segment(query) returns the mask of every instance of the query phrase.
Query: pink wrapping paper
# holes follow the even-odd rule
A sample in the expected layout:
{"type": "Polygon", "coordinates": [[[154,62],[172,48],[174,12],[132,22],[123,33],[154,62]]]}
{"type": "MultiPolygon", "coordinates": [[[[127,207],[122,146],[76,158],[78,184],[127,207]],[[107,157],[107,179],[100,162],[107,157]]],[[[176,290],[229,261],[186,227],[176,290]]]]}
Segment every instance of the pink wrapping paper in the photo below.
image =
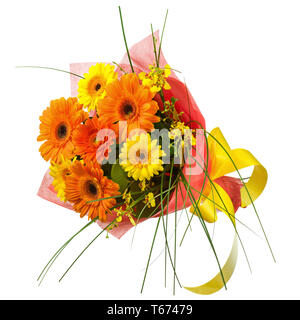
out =
{"type": "MultiPolygon", "coordinates": [[[[187,123],[192,119],[197,122],[188,124],[193,128],[199,128],[198,121],[205,130],[205,120],[191,94],[184,84],[177,77],[173,71],[172,71],[168,81],[172,89],[163,91],[167,100],[173,97],[179,99],[175,105],[178,112],[184,111],[183,121],[187,123]]],[[[148,66],[153,63],[155,59],[153,49],[152,34],[143,40],[131,47],[129,51],[133,66],[136,73],[149,71],[148,66]]],[[[38,193],[39,196],[47,200],[72,210],[72,205],[69,203],[64,203],[58,199],[52,185],[52,178],[47,171],[44,177],[38,193]]],[[[204,179],[204,173],[198,165],[190,165],[185,164],[183,171],[187,180],[196,190],[201,190],[204,179]]],[[[234,178],[227,179],[227,177],[218,178],[218,182],[232,198],[236,210],[240,205],[240,186],[234,178]]],[[[121,238],[133,226],[125,215],[122,221],[117,228],[108,231],[117,238],[121,238]]],[[[203,164],[203,159],[206,159],[206,150],[204,136],[198,140],[197,152],[193,155],[202,166],[203,164]]],[[[88,71],[90,67],[97,62],[92,63],[74,63],[70,64],[70,71],[75,74],[82,75],[88,71]]],[[[189,207],[191,204],[189,197],[186,197],[186,192],[185,187],[181,184],[182,195],[178,188],[177,203],[177,210],[183,209],[185,201],[185,207],[189,207]]],[[[71,75],[71,96],[77,96],[78,81],[78,77],[71,75]]],[[[120,66],[127,71],[132,72],[126,53],[120,62],[120,66]]],[[[173,192],[170,199],[168,215],[175,211],[175,193],[173,192]]],[[[103,228],[116,218],[114,215],[107,215],[107,220],[105,223],[98,221],[99,226],[103,228]]],[[[159,62],[162,67],[167,64],[162,51],[159,62]]],[[[157,45],[157,49],[159,46],[158,30],[154,35],[158,40],[157,45]]],[[[195,198],[198,199],[198,194],[193,192],[195,198]]],[[[138,224],[147,219],[139,219],[138,224]]],[[[157,217],[161,214],[159,212],[153,217],[157,217]]]]}

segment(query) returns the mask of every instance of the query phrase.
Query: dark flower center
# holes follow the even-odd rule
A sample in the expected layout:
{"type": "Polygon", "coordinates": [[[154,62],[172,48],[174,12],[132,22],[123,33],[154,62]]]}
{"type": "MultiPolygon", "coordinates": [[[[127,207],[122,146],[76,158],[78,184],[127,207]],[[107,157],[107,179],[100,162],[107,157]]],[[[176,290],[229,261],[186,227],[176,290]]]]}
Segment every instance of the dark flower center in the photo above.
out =
{"type": "Polygon", "coordinates": [[[64,124],[60,124],[58,127],[57,132],[57,136],[61,139],[65,138],[67,135],[67,126],[64,124]]]}
{"type": "Polygon", "coordinates": [[[96,92],[97,91],[100,90],[101,86],[98,82],[96,86],[95,87],[96,92]]]}
{"type": "Polygon", "coordinates": [[[121,105],[120,106],[120,114],[122,119],[129,120],[135,117],[137,112],[136,106],[135,102],[128,99],[128,100],[123,101],[121,105]]]}
{"type": "Polygon", "coordinates": [[[123,108],[124,112],[126,115],[130,115],[133,111],[133,109],[132,105],[128,104],[126,104],[123,108]]]}
{"type": "Polygon", "coordinates": [[[86,184],[86,186],[88,193],[94,196],[96,196],[98,193],[97,187],[95,185],[92,181],[87,181],[86,184]]]}

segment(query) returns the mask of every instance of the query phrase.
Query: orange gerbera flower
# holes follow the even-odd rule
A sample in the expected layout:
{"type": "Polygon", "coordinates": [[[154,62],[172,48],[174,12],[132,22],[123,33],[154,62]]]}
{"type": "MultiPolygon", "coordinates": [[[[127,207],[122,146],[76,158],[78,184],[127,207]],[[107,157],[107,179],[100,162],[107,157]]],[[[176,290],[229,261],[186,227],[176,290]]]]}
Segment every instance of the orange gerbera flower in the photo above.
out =
{"type": "Polygon", "coordinates": [[[73,141],[76,148],[76,154],[81,156],[86,163],[97,160],[100,165],[104,159],[108,159],[109,154],[111,150],[111,145],[115,142],[116,136],[115,132],[113,129],[114,127],[109,128],[96,116],[93,117],[86,120],[84,124],[80,124],[74,132],[73,141]]]}
{"type": "Polygon", "coordinates": [[[113,124],[119,121],[127,121],[127,128],[129,133],[133,129],[142,129],[148,132],[152,130],[154,127],[153,123],[159,122],[160,118],[155,115],[159,108],[156,101],[152,100],[155,94],[153,93],[147,88],[140,84],[137,74],[131,73],[122,76],[120,80],[118,79],[113,82],[106,87],[106,97],[102,100],[99,101],[97,108],[98,113],[105,123],[113,124]]]}
{"type": "Polygon", "coordinates": [[[116,199],[114,198],[98,201],[92,201],[98,199],[112,197],[120,194],[119,191],[119,185],[111,180],[104,176],[103,171],[98,163],[90,163],[85,165],[80,161],[75,161],[70,168],[71,175],[66,176],[66,186],[65,191],[66,199],[73,204],[73,208],[75,211],[80,213],[80,217],[87,215],[90,220],[99,217],[99,221],[106,221],[106,214],[116,203],[116,199]]]}
{"type": "Polygon", "coordinates": [[[39,150],[43,158],[47,161],[51,159],[54,162],[58,162],[62,154],[66,160],[74,155],[74,146],[72,140],[73,131],[78,125],[88,117],[88,114],[82,110],[82,105],[78,104],[77,98],[61,98],[50,102],[50,106],[45,109],[40,117],[41,124],[40,125],[40,134],[37,138],[38,141],[42,141],[46,140],[41,146],[39,150]]]}

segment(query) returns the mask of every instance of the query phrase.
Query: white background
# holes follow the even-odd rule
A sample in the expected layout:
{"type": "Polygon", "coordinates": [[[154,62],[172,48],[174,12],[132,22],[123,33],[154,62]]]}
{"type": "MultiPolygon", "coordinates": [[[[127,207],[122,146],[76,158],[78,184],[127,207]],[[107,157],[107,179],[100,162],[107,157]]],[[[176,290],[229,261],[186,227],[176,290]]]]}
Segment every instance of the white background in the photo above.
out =
{"type": "MultiPolygon", "coordinates": [[[[0,292],[0,299],[174,299],[299,299],[300,240],[299,173],[300,43],[300,1],[253,0],[249,1],[113,1],[53,1],[18,1],[0,2],[1,50],[0,102],[1,106],[1,146],[0,292]],[[170,9],[163,44],[163,52],[168,62],[173,68],[181,70],[189,88],[206,120],[208,131],[219,125],[232,148],[240,147],[250,150],[268,170],[269,178],[266,188],[256,205],[277,260],[274,264],[265,241],[242,226],[238,226],[252,269],[251,275],[241,249],[235,273],[228,284],[228,290],[222,290],[211,296],[198,296],[176,286],[176,296],[172,292],[173,275],[169,263],[167,289],[164,288],[164,254],[151,266],[142,296],[140,289],[156,221],[149,221],[139,226],[131,249],[132,230],[120,240],[102,236],[85,253],[62,282],[58,284],[58,279],[81,250],[100,230],[96,224],[92,226],[67,248],[53,266],[43,284],[38,288],[36,279],[43,266],[54,252],[73,234],[87,222],[75,213],[39,198],[36,194],[48,165],[40,156],[36,139],[39,132],[39,116],[52,99],[70,96],[70,82],[68,74],[42,69],[15,69],[16,65],[36,65],[68,69],[71,62],[119,61],[125,52],[118,12],[117,4],[121,4],[129,47],[150,34],[150,22],[157,29],[162,29],[165,12],[170,9]]],[[[217,266],[204,234],[195,218],[192,229],[177,252],[178,274],[183,285],[199,285],[210,279],[217,271],[217,266]]],[[[213,239],[223,264],[229,252],[233,236],[232,228],[220,213],[213,239]]],[[[253,208],[238,210],[237,217],[262,236],[253,208]]],[[[165,247],[160,234],[154,257],[165,247]]],[[[183,214],[178,232],[181,236],[187,219],[183,214]]]]}

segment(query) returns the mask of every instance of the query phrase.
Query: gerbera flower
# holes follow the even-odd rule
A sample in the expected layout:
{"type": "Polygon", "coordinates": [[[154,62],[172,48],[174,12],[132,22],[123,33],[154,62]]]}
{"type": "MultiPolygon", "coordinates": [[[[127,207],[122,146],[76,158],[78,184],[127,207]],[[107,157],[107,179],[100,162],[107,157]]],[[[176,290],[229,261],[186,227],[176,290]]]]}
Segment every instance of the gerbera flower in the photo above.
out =
{"type": "Polygon", "coordinates": [[[92,201],[99,199],[112,197],[120,194],[119,191],[119,185],[106,177],[103,173],[103,171],[98,163],[90,163],[85,165],[80,161],[75,161],[70,168],[70,173],[72,174],[66,176],[66,187],[65,189],[66,199],[73,204],[73,208],[75,211],[80,213],[80,217],[87,215],[90,220],[98,217],[100,221],[106,221],[106,215],[110,208],[112,208],[116,203],[116,199],[112,198],[98,201],[92,201]]]}
{"type": "Polygon", "coordinates": [[[73,133],[76,127],[88,117],[88,114],[82,110],[82,105],[78,104],[77,98],[59,98],[61,99],[54,100],[50,102],[50,107],[47,108],[40,117],[41,124],[40,125],[40,134],[37,139],[38,141],[42,141],[46,140],[41,146],[39,150],[43,158],[47,161],[51,159],[54,162],[58,162],[62,154],[66,159],[74,156],[74,146],[72,140],[73,133]]]}
{"type": "Polygon", "coordinates": [[[73,162],[69,159],[65,160],[63,156],[61,155],[59,163],[57,163],[51,162],[50,170],[49,174],[53,177],[53,180],[52,185],[53,185],[59,199],[65,202],[66,202],[65,191],[66,184],[65,186],[66,176],[71,173],[70,172],[70,167],[72,163],[73,162]]]}
{"type": "Polygon", "coordinates": [[[146,179],[149,180],[155,175],[159,174],[159,171],[163,171],[163,162],[160,158],[165,155],[165,153],[158,144],[156,139],[151,141],[150,135],[145,133],[140,135],[136,135],[130,139],[127,139],[127,141],[123,146],[121,150],[120,157],[120,163],[123,168],[127,173],[130,178],[131,176],[134,180],[138,180],[142,181],[146,179]]]}
{"type": "Polygon", "coordinates": [[[152,100],[155,94],[153,93],[147,88],[140,84],[139,80],[136,74],[130,73],[122,76],[120,80],[116,80],[107,86],[106,91],[106,97],[99,102],[97,109],[99,115],[105,123],[113,124],[119,121],[127,121],[127,126],[128,132],[134,129],[142,129],[148,132],[152,130],[154,127],[153,123],[159,122],[160,118],[155,115],[159,107],[156,101],[152,100]]]}
{"type": "Polygon", "coordinates": [[[78,83],[78,96],[79,102],[83,104],[89,111],[94,110],[99,100],[104,99],[106,92],[106,86],[117,78],[117,73],[114,71],[115,67],[109,64],[99,63],[90,67],[89,72],[84,74],[84,79],[80,79],[78,83]]]}
{"type": "Polygon", "coordinates": [[[74,136],[73,140],[76,148],[76,153],[82,157],[86,163],[97,160],[100,165],[104,159],[108,159],[109,154],[111,150],[111,145],[115,142],[116,136],[115,132],[113,129],[113,127],[109,128],[102,122],[100,120],[97,116],[95,116],[86,120],[84,124],[79,125],[74,132],[74,136]],[[99,137],[99,133],[103,136],[101,141],[96,138],[99,137]]]}

